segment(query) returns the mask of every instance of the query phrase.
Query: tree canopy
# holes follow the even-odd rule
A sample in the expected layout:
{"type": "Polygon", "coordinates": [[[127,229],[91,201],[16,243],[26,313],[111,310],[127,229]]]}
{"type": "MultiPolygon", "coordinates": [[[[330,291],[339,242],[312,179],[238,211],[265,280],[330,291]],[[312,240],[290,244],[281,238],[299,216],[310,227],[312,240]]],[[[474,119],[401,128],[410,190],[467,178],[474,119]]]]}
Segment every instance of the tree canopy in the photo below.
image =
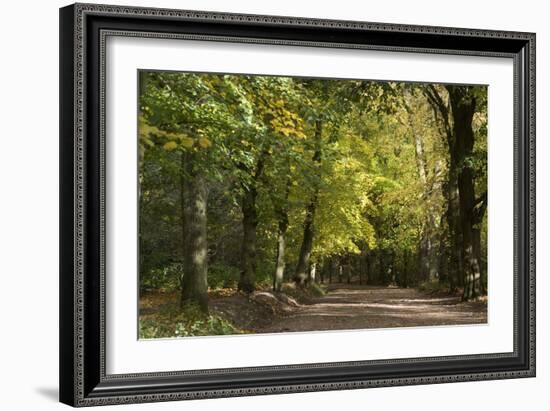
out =
{"type": "Polygon", "coordinates": [[[486,293],[487,116],[487,90],[485,86],[452,85],[219,74],[140,71],[139,114],[140,250],[140,289],[181,289],[181,304],[196,303],[208,310],[208,289],[231,286],[247,293],[266,286],[280,292],[282,283],[292,281],[303,287],[326,281],[355,281],[362,284],[397,285],[410,288],[430,283],[453,291],[460,287],[466,300],[486,293]]]}

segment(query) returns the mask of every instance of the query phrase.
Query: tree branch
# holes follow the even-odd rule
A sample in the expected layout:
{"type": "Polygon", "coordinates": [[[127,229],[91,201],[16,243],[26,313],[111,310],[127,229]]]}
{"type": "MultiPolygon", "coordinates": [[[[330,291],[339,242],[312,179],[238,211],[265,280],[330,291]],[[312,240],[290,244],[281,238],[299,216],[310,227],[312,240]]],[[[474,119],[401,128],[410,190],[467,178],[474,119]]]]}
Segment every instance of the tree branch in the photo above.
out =
{"type": "Polygon", "coordinates": [[[439,113],[444,126],[444,130],[450,149],[453,145],[453,136],[452,129],[450,123],[449,108],[445,103],[443,99],[435,87],[435,86],[431,84],[424,88],[423,87],[423,91],[428,100],[428,101],[434,110],[434,114],[439,113]]]}

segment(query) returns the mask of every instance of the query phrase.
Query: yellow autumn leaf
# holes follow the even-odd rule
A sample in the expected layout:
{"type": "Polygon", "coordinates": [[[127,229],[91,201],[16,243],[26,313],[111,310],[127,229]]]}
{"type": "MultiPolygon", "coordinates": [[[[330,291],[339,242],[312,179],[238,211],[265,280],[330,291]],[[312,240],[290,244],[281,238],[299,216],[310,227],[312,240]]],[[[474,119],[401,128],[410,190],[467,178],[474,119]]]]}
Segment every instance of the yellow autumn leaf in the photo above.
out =
{"type": "Polygon", "coordinates": [[[210,140],[206,137],[200,137],[198,140],[199,145],[203,148],[209,148],[212,144],[210,140]]]}
{"type": "Polygon", "coordinates": [[[273,128],[276,129],[282,126],[281,122],[277,118],[273,118],[275,119],[270,120],[270,123],[273,128]]]}
{"type": "Polygon", "coordinates": [[[166,151],[171,151],[175,150],[178,146],[176,142],[172,141],[170,141],[166,143],[165,142],[164,146],[163,146],[166,151]]]}
{"type": "Polygon", "coordinates": [[[279,129],[279,131],[287,137],[293,132],[293,129],[287,127],[284,127],[279,129]]]}
{"type": "Polygon", "coordinates": [[[190,148],[193,146],[194,142],[192,138],[184,136],[180,137],[181,145],[185,147],[186,148],[190,148]]]}

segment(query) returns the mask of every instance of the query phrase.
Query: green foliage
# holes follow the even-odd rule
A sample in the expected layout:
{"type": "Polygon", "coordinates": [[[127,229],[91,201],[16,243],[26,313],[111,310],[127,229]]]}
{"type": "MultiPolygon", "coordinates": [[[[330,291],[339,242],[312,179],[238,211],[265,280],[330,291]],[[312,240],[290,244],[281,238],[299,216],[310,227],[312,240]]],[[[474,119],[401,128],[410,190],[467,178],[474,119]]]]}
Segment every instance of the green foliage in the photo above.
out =
{"type": "Polygon", "coordinates": [[[169,305],[153,316],[149,316],[145,319],[141,319],[139,325],[139,339],[165,338],[213,335],[228,335],[241,333],[232,324],[218,315],[214,315],[204,314],[199,307],[191,305],[185,307],[180,311],[173,305],[169,305]]]}
{"type": "MultiPolygon", "coordinates": [[[[424,93],[428,85],[352,80],[330,80],[283,77],[141,71],[140,76],[139,143],[140,151],[140,289],[176,289],[183,274],[184,227],[183,214],[184,182],[188,177],[183,166],[187,161],[193,172],[204,176],[208,190],[207,218],[208,286],[212,289],[236,287],[240,274],[243,231],[242,203],[245,194],[254,190],[256,214],[256,245],[255,268],[258,287],[269,287],[273,282],[280,222],[286,218],[285,280],[289,280],[297,263],[303,237],[306,207],[315,199],[314,238],[311,259],[321,271],[332,261],[352,266],[356,272],[366,270],[363,260],[373,261],[369,280],[383,284],[403,281],[410,285],[422,282],[422,273],[417,272],[421,240],[430,237],[448,249],[444,187],[449,175],[449,154],[444,127],[424,93]]],[[[487,133],[486,86],[472,88],[479,107],[472,122],[476,138],[472,155],[465,160],[474,168],[476,198],[487,191],[487,133]]],[[[226,326],[214,319],[198,319],[192,325],[179,317],[173,320],[184,325],[178,332],[199,336],[203,329],[216,329],[222,333],[226,326]]],[[[174,335],[177,329],[143,320],[143,335],[174,335]]],[[[485,256],[487,245],[487,218],[481,224],[481,245],[485,256]]],[[[444,97],[444,86],[433,85],[444,97]]],[[[313,285],[312,294],[323,290],[313,285]]]]}
{"type": "Polygon", "coordinates": [[[140,290],[174,290],[179,288],[181,283],[181,277],[183,273],[183,265],[180,263],[173,263],[165,265],[158,268],[152,268],[147,274],[143,275],[140,284],[140,290]]]}
{"type": "Polygon", "coordinates": [[[235,267],[229,266],[222,263],[217,263],[209,266],[208,279],[208,285],[210,289],[231,288],[235,288],[239,278],[239,269],[235,267]]]}
{"type": "Polygon", "coordinates": [[[420,283],[417,288],[421,291],[425,292],[429,294],[435,294],[441,292],[445,292],[448,290],[449,286],[448,284],[437,280],[434,280],[430,281],[425,281],[420,283]]]}

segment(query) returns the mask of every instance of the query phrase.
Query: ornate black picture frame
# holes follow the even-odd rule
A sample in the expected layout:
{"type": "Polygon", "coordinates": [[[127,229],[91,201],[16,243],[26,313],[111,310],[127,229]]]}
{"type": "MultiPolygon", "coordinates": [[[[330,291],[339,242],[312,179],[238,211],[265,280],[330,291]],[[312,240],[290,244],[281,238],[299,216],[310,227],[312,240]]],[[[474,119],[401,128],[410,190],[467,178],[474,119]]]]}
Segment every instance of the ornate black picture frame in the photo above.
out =
{"type": "Polygon", "coordinates": [[[83,4],[76,4],[60,9],[60,266],[60,401],[75,406],[83,406],[345,389],[528,377],[535,377],[535,34],[529,33],[341,21],[83,4]],[[160,38],[210,40],[227,42],[290,45],[511,58],[514,62],[514,221],[510,221],[514,226],[514,352],[443,357],[358,361],[339,363],[327,363],[205,370],[176,370],[169,372],[109,375],[105,370],[105,134],[105,39],[109,36],[130,36],[160,38]]]}

